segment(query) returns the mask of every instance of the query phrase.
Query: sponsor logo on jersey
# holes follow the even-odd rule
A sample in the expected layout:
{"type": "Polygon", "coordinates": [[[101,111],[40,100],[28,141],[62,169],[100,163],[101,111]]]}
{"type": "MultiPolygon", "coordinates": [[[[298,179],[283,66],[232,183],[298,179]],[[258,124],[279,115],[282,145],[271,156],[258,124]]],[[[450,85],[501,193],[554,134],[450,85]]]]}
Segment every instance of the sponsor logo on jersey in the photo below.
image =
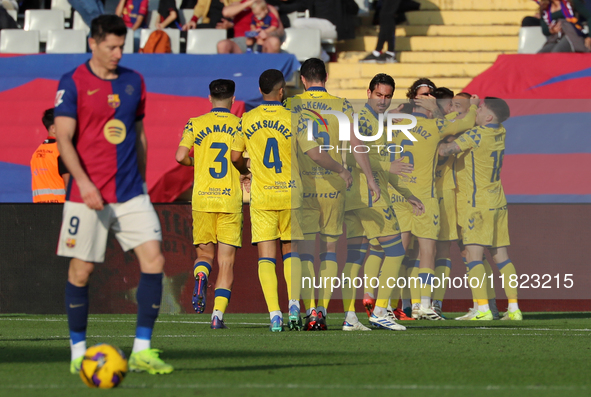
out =
{"type": "Polygon", "coordinates": [[[124,141],[126,137],[126,128],[125,124],[121,121],[116,119],[112,119],[107,122],[104,127],[104,135],[106,140],[110,143],[117,145],[124,141]]]}
{"type": "Polygon", "coordinates": [[[96,93],[101,89],[99,88],[100,89],[91,90],[87,90],[87,95],[90,96],[96,93]]]}
{"type": "Polygon", "coordinates": [[[63,104],[63,97],[65,93],[65,90],[58,90],[56,94],[55,103],[54,102],[54,107],[58,107],[62,102],[63,104]]]}

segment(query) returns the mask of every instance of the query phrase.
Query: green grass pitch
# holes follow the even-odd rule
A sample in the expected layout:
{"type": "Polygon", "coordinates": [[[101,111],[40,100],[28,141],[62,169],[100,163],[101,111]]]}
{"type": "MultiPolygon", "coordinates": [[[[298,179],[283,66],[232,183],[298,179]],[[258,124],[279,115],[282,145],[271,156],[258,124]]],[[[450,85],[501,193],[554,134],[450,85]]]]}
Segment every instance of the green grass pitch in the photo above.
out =
{"type": "MultiPolygon", "coordinates": [[[[153,347],[163,350],[161,357],[176,368],[171,375],[152,375],[130,372],[119,388],[110,390],[91,390],[84,385],[79,377],[69,374],[69,350],[66,316],[0,315],[0,396],[9,396],[154,396],[331,396],[350,392],[358,396],[591,396],[591,313],[526,313],[523,322],[492,321],[471,323],[455,321],[433,322],[424,321],[404,322],[410,328],[404,332],[373,330],[369,332],[344,332],[340,330],[342,313],[329,316],[327,332],[295,332],[271,333],[268,329],[268,314],[227,314],[226,320],[229,330],[210,330],[209,315],[161,315],[154,331],[153,347]]],[[[135,315],[92,315],[89,320],[88,345],[103,342],[118,346],[128,355],[133,341],[135,315]]],[[[366,317],[360,313],[359,317],[365,322],[366,317]]]]}

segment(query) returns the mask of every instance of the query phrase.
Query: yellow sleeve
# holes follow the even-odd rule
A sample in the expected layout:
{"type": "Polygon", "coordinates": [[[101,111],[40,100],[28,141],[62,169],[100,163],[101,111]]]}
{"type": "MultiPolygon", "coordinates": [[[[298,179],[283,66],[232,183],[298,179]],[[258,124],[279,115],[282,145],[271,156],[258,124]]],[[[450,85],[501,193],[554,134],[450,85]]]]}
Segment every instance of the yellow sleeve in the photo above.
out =
{"type": "Polygon", "coordinates": [[[241,119],[238,124],[234,138],[232,143],[231,150],[240,152],[244,152],[246,148],[245,146],[244,135],[241,127],[242,125],[242,119],[241,119]]]}
{"type": "Polygon", "coordinates": [[[184,147],[190,149],[193,147],[195,139],[194,138],[194,132],[192,119],[190,119],[184,128],[179,146],[184,147]]]}
{"type": "Polygon", "coordinates": [[[481,140],[481,135],[478,127],[468,131],[460,136],[459,138],[454,141],[459,147],[463,151],[465,151],[472,148],[476,148],[481,140]]]}
{"type": "Polygon", "coordinates": [[[399,177],[398,175],[389,173],[389,182],[392,187],[396,190],[406,199],[407,199],[412,196],[413,196],[412,192],[408,189],[404,183],[399,177]]]}
{"type": "Polygon", "coordinates": [[[440,136],[443,137],[450,135],[454,135],[465,131],[470,129],[474,127],[476,115],[477,105],[471,105],[469,110],[465,117],[461,119],[448,120],[444,119],[437,119],[436,123],[440,136]]]}

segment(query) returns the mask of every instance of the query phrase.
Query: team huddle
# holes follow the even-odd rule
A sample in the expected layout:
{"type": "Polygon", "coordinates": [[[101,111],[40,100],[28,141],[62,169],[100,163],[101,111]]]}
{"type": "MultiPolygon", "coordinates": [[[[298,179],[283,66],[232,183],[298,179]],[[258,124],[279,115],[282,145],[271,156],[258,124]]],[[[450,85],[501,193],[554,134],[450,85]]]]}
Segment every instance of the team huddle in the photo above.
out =
{"type": "MultiPolygon", "coordinates": [[[[211,328],[227,328],[222,317],[231,297],[232,269],[237,248],[242,244],[241,184],[249,191],[252,243],[258,245],[258,274],[270,315],[270,331],[279,332],[285,327],[278,299],[276,267],[276,241],[280,239],[289,304],[287,327],[296,330],[326,330],[327,309],[334,290],[329,280],[340,278],[344,314],[343,331],[368,331],[355,314],[356,281],[363,266],[363,279],[376,281],[364,284],[364,305],[371,325],[392,330],[406,330],[397,320],[443,320],[442,304],[451,268],[450,252],[451,242],[458,239],[469,278],[480,280],[476,288],[471,284],[474,306],[458,320],[498,320],[494,289],[485,280],[492,271],[483,253],[486,247],[503,275],[517,274],[506,252],[509,244],[506,202],[500,179],[506,133],[502,124],[510,115],[506,101],[488,97],[481,103],[479,97],[438,88],[428,79],[418,79],[408,90],[409,102],[391,110],[399,115],[387,116],[395,87],[394,78],[378,73],[369,84],[367,103],[355,117],[350,101],[330,95],[325,88],[327,74],[323,61],[309,58],[299,69],[305,92],[284,101],[285,83],[282,73],[272,69],[263,72],[259,81],[264,103],[239,118],[230,113],[236,84],[230,80],[214,80],[210,85],[212,112],[188,121],[175,159],[181,164],[195,167],[193,198],[194,241],[198,257],[194,265],[195,285],[192,304],[198,313],[204,312],[207,283],[217,243],[220,272],[216,285],[211,328]],[[337,241],[346,231],[347,261],[340,270],[337,261],[337,241]],[[386,118],[395,125],[391,134],[383,133],[386,118]],[[342,136],[343,116],[350,133],[346,141],[342,136]],[[320,264],[317,272],[314,265],[317,240],[320,264]]],[[[502,319],[521,320],[516,288],[505,287],[510,306],[502,319]]]]}
{"type": "MultiPolygon", "coordinates": [[[[188,121],[175,160],[194,169],[193,210],[193,236],[197,254],[193,306],[197,313],[204,312],[208,279],[215,257],[219,267],[211,329],[227,328],[223,316],[231,297],[236,250],[242,245],[242,189],[251,192],[250,209],[252,243],[257,245],[259,278],[270,315],[270,331],[284,331],[284,320],[279,304],[276,265],[279,239],[289,302],[288,327],[294,330],[324,330],[333,288],[326,280],[342,279],[343,331],[370,331],[355,314],[356,282],[363,266],[363,279],[378,281],[364,285],[364,303],[371,326],[393,330],[406,330],[397,320],[440,320],[446,283],[436,282],[450,276],[450,243],[458,239],[469,278],[483,281],[472,287],[474,305],[462,320],[491,320],[498,316],[493,288],[486,283],[492,271],[483,254],[486,247],[502,274],[508,279],[517,274],[506,250],[509,244],[506,200],[500,180],[506,133],[502,123],[510,117],[509,107],[503,100],[459,94],[435,86],[429,79],[420,79],[408,89],[408,102],[387,115],[395,88],[393,77],[379,73],[370,82],[365,106],[355,115],[349,101],[330,95],[325,88],[327,74],[323,61],[311,58],[301,65],[301,79],[306,91],[285,101],[285,80],[280,70],[268,69],[258,79],[264,103],[238,118],[230,112],[236,87],[232,80],[214,80],[210,85],[211,112],[188,121]],[[337,262],[338,240],[346,231],[347,259],[342,269],[337,262]],[[406,288],[390,280],[408,280],[406,288]],[[320,261],[318,272],[314,265],[317,250],[320,261]]],[[[71,350],[70,373],[78,374],[86,349],[90,281],[95,264],[104,261],[108,232],[112,231],[124,250],[135,250],[141,273],[136,296],[138,311],[135,337],[128,369],[156,374],[171,374],[173,367],[163,361],[150,342],[162,299],[164,258],[161,249],[162,231],[145,186],[147,144],[143,124],[146,94],[143,76],[119,65],[128,28],[120,17],[105,14],[92,21],[89,42],[92,58],[60,78],[54,106],[56,139],[61,159],[70,174],[57,253],[70,259],[65,295],[71,350]]],[[[521,320],[516,288],[504,283],[509,305],[503,319],[521,320]]]]}

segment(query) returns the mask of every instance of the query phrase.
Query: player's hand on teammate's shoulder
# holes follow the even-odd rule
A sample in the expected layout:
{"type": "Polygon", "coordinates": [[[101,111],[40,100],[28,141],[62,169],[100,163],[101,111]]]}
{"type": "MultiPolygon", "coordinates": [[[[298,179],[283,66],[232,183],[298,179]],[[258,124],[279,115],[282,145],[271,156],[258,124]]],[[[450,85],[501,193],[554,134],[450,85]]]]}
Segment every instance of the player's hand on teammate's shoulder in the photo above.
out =
{"type": "Polygon", "coordinates": [[[420,199],[413,195],[406,200],[412,205],[412,207],[414,215],[418,216],[422,215],[425,211],[425,209],[424,205],[420,199]]]}
{"type": "Polygon", "coordinates": [[[80,191],[81,196],[84,202],[90,209],[97,210],[101,210],[104,208],[103,204],[103,200],[99,190],[96,187],[90,180],[85,182],[78,182],[78,186],[80,191]]]}
{"type": "Polygon", "coordinates": [[[398,160],[392,161],[390,167],[389,172],[393,174],[400,175],[407,173],[411,173],[414,169],[414,165],[411,164],[403,161],[404,159],[403,158],[399,158],[398,160]]]}
{"type": "Polygon", "coordinates": [[[346,182],[347,188],[349,188],[352,184],[352,176],[349,170],[344,166],[342,167],[342,171],[337,174],[346,182]]]}
{"type": "Polygon", "coordinates": [[[478,106],[480,103],[480,99],[478,95],[472,95],[470,99],[470,105],[474,105],[478,106]]]}

